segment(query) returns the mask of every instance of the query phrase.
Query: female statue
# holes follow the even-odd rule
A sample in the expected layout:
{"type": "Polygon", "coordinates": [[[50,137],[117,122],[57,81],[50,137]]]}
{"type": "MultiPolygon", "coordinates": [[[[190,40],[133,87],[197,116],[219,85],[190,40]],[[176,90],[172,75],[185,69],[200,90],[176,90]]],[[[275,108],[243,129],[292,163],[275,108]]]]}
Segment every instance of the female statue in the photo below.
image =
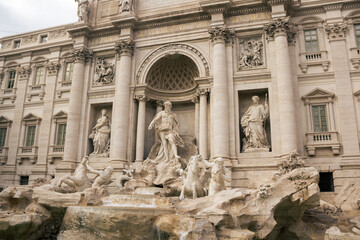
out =
{"type": "Polygon", "coordinates": [[[97,120],[97,124],[93,127],[92,132],[89,137],[89,138],[93,140],[94,152],[91,154],[101,154],[108,153],[108,149],[110,142],[110,131],[111,133],[110,125],[110,121],[107,115],[107,110],[102,108],[101,112],[102,116],[97,120]]]}

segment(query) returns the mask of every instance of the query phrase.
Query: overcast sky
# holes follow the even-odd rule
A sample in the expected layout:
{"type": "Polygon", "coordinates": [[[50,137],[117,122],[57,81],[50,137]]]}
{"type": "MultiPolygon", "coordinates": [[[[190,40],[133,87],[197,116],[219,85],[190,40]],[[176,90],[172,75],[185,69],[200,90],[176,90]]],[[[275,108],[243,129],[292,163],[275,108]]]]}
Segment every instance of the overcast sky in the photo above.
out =
{"type": "Polygon", "coordinates": [[[77,21],[77,3],[73,0],[0,0],[0,38],[5,36],[14,35],[31,31],[65,24],[75,22],[77,21]]]}

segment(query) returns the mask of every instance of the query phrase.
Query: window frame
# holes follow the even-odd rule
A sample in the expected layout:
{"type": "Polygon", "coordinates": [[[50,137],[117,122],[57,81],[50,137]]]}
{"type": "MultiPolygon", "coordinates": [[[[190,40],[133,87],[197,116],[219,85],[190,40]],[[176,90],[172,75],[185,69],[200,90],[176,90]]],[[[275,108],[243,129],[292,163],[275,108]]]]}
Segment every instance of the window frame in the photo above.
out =
{"type": "Polygon", "coordinates": [[[305,52],[308,53],[319,52],[320,50],[319,40],[319,36],[318,29],[316,28],[307,28],[303,30],[304,34],[305,48],[305,52]],[[312,38],[314,35],[311,34],[313,32],[317,33],[316,34],[316,49],[313,48],[313,43],[315,43],[315,42],[312,38]],[[308,49],[307,44],[308,43],[310,43],[311,49],[308,49]],[[305,38],[310,37],[310,41],[309,41],[305,38]],[[307,35],[306,33],[310,33],[310,34],[311,35],[307,35]]]}
{"type": "Polygon", "coordinates": [[[34,124],[30,124],[26,126],[25,137],[25,141],[24,146],[27,147],[31,147],[35,146],[35,142],[36,134],[37,126],[34,124]],[[28,144],[29,136],[29,129],[30,127],[34,129],[33,131],[32,138],[32,144],[28,144]]]}
{"type": "Polygon", "coordinates": [[[65,61],[64,66],[64,74],[63,81],[66,82],[72,82],[74,70],[74,62],[72,61],[65,61]],[[68,65],[71,65],[70,69],[71,69],[69,76],[69,79],[67,79],[67,75],[68,65]]]}
{"type": "Polygon", "coordinates": [[[0,128],[5,128],[6,130],[4,142],[4,146],[0,146],[0,150],[2,148],[8,148],[8,142],[10,130],[12,123],[12,121],[7,118],[3,116],[0,116],[0,128]]]}
{"type": "Polygon", "coordinates": [[[38,136],[41,120],[42,119],[30,113],[24,117],[23,120],[24,129],[23,134],[23,147],[35,147],[37,146],[38,136]],[[28,129],[29,126],[35,126],[34,137],[34,142],[32,146],[27,145],[28,129]]]}
{"type": "Polygon", "coordinates": [[[55,143],[56,146],[64,146],[65,144],[66,135],[67,123],[62,121],[60,123],[59,121],[56,125],[55,143]],[[65,131],[61,134],[63,135],[61,140],[63,141],[59,144],[59,127],[63,125],[64,127],[65,125],[64,130],[65,131]]]}
{"type": "Polygon", "coordinates": [[[42,34],[44,35],[40,35],[40,40],[38,41],[42,44],[49,42],[48,41],[48,35],[46,34],[42,34]]]}
{"type": "Polygon", "coordinates": [[[326,104],[321,103],[317,103],[315,104],[311,104],[311,118],[313,126],[312,127],[314,133],[328,132],[329,130],[329,124],[328,105],[326,104]],[[318,110],[319,114],[319,123],[320,131],[317,131],[316,128],[314,112],[314,107],[318,107],[320,106],[324,106],[325,112],[325,113],[326,131],[322,130],[322,123],[320,110],[318,110]]]}
{"type": "Polygon", "coordinates": [[[21,44],[21,40],[14,40],[13,43],[13,48],[15,49],[20,48],[21,44]]]}
{"type": "Polygon", "coordinates": [[[6,87],[6,89],[13,89],[15,86],[16,79],[17,75],[17,71],[14,69],[10,69],[8,72],[6,87]],[[11,77],[11,73],[14,73],[14,77],[12,80],[11,77]],[[11,86],[10,87],[10,82],[12,82],[11,86]]]}
{"type": "Polygon", "coordinates": [[[33,85],[38,86],[36,85],[41,85],[45,83],[46,69],[44,65],[40,65],[35,67],[35,73],[33,83],[33,85]],[[38,73],[39,69],[42,69],[42,73],[41,77],[38,76],[39,72],[38,73]]]}

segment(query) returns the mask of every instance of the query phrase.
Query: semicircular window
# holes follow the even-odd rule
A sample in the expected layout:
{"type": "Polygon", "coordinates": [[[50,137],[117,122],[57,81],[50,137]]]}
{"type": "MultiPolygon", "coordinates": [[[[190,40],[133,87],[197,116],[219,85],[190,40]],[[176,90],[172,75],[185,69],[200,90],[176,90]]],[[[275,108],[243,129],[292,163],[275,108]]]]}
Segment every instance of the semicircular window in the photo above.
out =
{"type": "Polygon", "coordinates": [[[175,91],[191,89],[195,87],[196,85],[194,78],[199,76],[199,71],[195,63],[188,57],[180,54],[174,55],[169,55],[162,58],[157,61],[151,68],[147,76],[146,81],[149,87],[160,90],[171,91],[175,91]]]}

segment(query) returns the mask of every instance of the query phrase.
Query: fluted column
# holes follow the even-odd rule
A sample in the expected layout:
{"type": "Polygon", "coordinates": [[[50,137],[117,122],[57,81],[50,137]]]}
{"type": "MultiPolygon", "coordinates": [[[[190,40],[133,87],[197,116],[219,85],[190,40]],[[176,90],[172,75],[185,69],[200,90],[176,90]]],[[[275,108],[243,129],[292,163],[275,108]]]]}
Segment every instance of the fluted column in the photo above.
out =
{"type": "Polygon", "coordinates": [[[357,129],[355,106],[353,98],[353,92],[348,59],[348,48],[346,42],[346,33],[349,27],[345,24],[338,24],[336,25],[327,25],[325,29],[328,34],[329,41],[332,53],[337,53],[332,55],[332,60],[336,84],[336,91],[338,102],[339,117],[343,148],[343,155],[348,156],[359,155],[358,132],[354,129],[357,129]]]}
{"type": "Polygon", "coordinates": [[[195,105],[195,125],[194,123],[195,129],[195,137],[197,144],[199,140],[199,98],[200,97],[196,96],[191,100],[195,105]]]}
{"type": "Polygon", "coordinates": [[[278,90],[278,97],[280,128],[281,143],[282,149],[282,154],[288,153],[297,149],[297,141],[295,97],[294,96],[293,84],[290,61],[289,53],[288,40],[291,40],[295,35],[287,19],[277,19],[277,20],[270,22],[265,28],[266,33],[270,39],[274,39],[275,43],[276,57],[276,78],[278,90]]]}
{"type": "Polygon", "coordinates": [[[138,106],[137,126],[136,146],[136,162],[142,162],[144,159],[144,153],[145,133],[145,124],[146,106],[146,102],[147,100],[145,96],[139,95],[134,97],[136,98],[134,99],[138,100],[139,105],[138,106]]]}
{"type": "Polygon", "coordinates": [[[207,108],[207,99],[209,90],[207,89],[201,89],[199,90],[200,98],[200,107],[199,105],[200,110],[199,119],[200,117],[199,130],[199,152],[201,156],[205,159],[208,159],[208,133],[207,135],[208,129],[207,108]]]}
{"type": "Polygon", "coordinates": [[[130,96],[131,67],[133,51],[134,51],[134,43],[130,40],[124,40],[115,44],[115,50],[118,54],[117,58],[116,67],[115,96],[113,105],[112,132],[110,154],[111,161],[114,166],[122,169],[127,161],[127,150],[129,127],[130,96]]]}
{"type": "Polygon", "coordinates": [[[231,33],[226,28],[222,27],[216,27],[209,30],[211,40],[213,44],[213,91],[212,89],[213,105],[212,109],[214,112],[213,119],[212,123],[214,148],[212,154],[213,158],[219,157],[228,158],[229,156],[229,126],[228,95],[227,66],[226,49],[225,44],[230,38],[231,33]]]}
{"type": "Polygon", "coordinates": [[[80,127],[81,109],[83,96],[84,78],[85,63],[92,57],[92,52],[87,49],[88,48],[82,47],[84,48],[79,48],[72,51],[73,56],[75,61],[74,64],[73,75],[69,100],[68,116],[67,121],[67,128],[65,140],[63,164],[71,164],[64,166],[64,170],[68,171],[73,169],[77,160],[77,155],[79,144],[78,138],[80,133],[79,131],[80,127]]]}

